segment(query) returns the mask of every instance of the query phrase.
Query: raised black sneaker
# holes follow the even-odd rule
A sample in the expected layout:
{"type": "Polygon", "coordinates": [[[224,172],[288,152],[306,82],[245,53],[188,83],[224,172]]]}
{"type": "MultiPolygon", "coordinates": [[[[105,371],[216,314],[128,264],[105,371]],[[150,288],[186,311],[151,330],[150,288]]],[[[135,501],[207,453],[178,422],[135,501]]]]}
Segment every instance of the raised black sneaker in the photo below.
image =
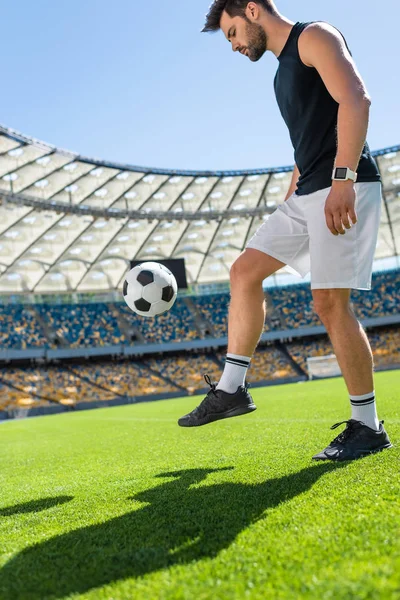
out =
{"type": "Polygon", "coordinates": [[[216,383],[212,383],[209,375],[204,375],[204,379],[211,389],[201,404],[188,414],[182,417],[178,420],[178,424],[183,427],[194,427],[204,425],[219,420],[245,414],[256,410],[256,406],[247,390],[250,385],[247,381],[245,386],[239,386],[235,392],[230,394],[220,389],[216,389],[216,383]]]}
{"type": "Polygon", "coordinates": [[[360,421],[351,419],[333,425],[330,429],[334,429],[345,423],[347,424],[346,429],[339,434],[329,445],[326,449],[312,457],[315,460],[331,460],[336,461],[353,460],[392,447],[390,440],[383,426],[384,421],[380,421],[380,427],[378,431],[370,428],[360,421]]]}

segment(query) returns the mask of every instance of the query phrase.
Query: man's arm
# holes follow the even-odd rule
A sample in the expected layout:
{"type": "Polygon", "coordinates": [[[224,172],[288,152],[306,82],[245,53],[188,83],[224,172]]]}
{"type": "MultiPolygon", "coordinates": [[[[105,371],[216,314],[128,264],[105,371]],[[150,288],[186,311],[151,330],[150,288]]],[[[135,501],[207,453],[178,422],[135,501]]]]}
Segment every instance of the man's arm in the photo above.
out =
{"type": "Polygon", "coordinates": [[[296,191],[297,187],[297,183],[300,176],[300,173],[298,168],[296,164],[295,164],[289,189],[285,198],[286,202],[295,191],[296,191]]]}
{"type": "MultiPolygon", "coordinates": [[[[299,51],[302,61],[308,66],[316,68],[330,94],[339,105],[337,130],[338,134],[337,154],[335,162],[336,166],[350,167],[354,172],[357,168],[365,141],[368,127],[370,99],[363,81],[340,33],[333,27],[324,23],[315,23],[307,27],[299,39],[299,51]]],[[[333,234],[344,233],[343,224],[348,229],[350,228],[349,217],[356,223],[356,216],[354,210],[354,182],[348,180],[344,182],[332,181],[332,190],[334,198],[328,198],[326,211],[327,225],[333,234]]]]}

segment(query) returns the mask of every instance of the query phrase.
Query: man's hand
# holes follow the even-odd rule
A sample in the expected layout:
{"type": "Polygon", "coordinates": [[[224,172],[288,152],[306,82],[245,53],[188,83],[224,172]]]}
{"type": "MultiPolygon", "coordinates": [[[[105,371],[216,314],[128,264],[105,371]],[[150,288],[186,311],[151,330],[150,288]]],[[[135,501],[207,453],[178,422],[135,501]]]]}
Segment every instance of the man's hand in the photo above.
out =
{"type": "Polygon", "coordinates": [[[327,198],[325,205],[325,215],[327,227],[331,231],[333,235],[345,234],[345,228],[350,230],[351,226],[350,221],[354,224],[358,221],[355,210],[355,200],[356,198],[353,181],[346,181],[344,182],[332,182],[332,188],[327,198]]]}

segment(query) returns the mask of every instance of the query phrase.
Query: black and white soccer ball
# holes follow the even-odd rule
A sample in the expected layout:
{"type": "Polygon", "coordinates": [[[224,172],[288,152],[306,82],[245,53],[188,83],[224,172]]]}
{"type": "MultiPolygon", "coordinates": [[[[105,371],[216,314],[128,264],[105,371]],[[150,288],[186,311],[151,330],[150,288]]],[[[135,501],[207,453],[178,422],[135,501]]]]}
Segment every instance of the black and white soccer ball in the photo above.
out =
{"type": "Polygon", "coordinates": [[[178,287],[175,277],[171,271],[162,264],[155,262],[146,262],[136,266],[127,273],[123,287],[123,297],[129,308],[137,314],[144,317],[153,317],[164,313],[171,309],[176,300],[178,287]]]}

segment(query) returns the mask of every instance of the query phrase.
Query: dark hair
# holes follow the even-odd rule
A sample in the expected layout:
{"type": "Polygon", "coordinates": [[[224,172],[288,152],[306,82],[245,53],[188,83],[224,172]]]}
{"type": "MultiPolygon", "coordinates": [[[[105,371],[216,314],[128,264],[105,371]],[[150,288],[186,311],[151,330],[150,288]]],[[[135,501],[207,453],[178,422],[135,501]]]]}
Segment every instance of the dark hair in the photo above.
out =
{"type": "Polygon", "coordinates": [[[220,30],[220,22],[222,14],[225,10],[230,17],[242,16],[241,17],[245,18],[245,13],[248,3],[252,1],[262,6],[267,11],[272,14],[276,14],[276,8],[271,0],[214,0],[213,4],[210,6],[208,14],[206,16],[206,23],[202,31],[203,32],[214,32],[220,30]]]}

